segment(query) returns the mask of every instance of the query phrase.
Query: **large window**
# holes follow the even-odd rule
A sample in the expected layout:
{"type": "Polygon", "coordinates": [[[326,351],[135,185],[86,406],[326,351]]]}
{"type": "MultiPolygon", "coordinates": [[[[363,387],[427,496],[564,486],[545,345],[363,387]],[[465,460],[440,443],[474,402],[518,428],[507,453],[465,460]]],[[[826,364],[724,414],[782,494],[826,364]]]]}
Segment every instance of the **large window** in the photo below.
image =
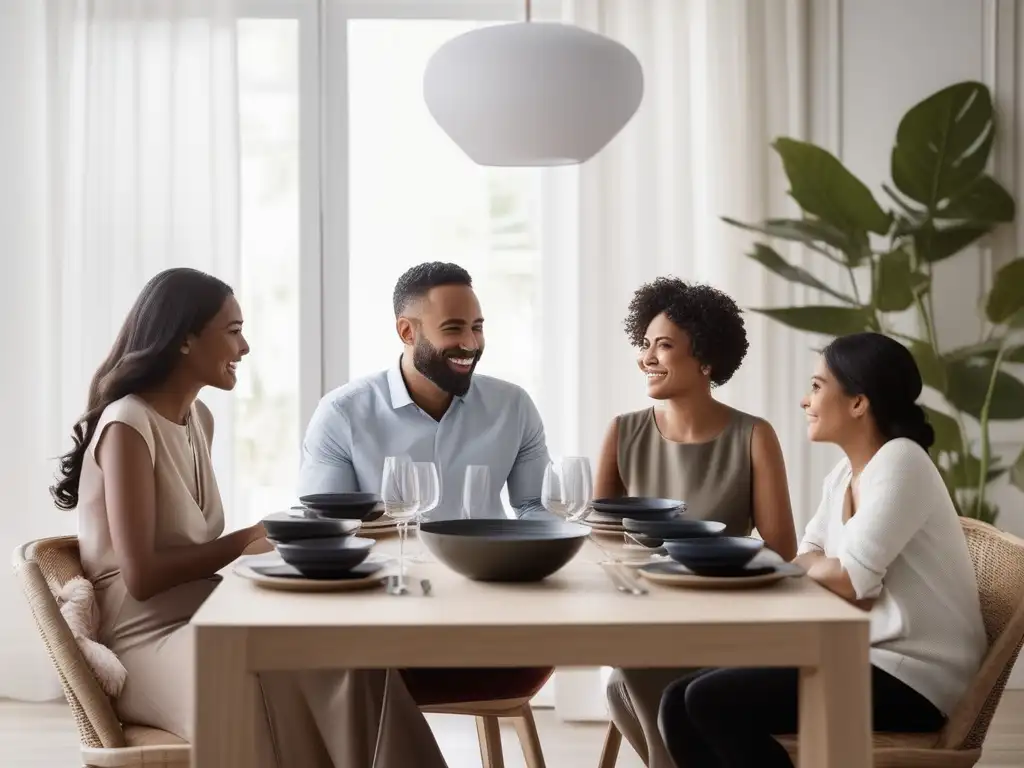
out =
{"type": "MultiPolygon", "coordinates": [[[[470,270],[484,311],[486,350],[478,370],[522,385],[545,414],[542,271],[546,256],[541,216],[545,195],[542,169],[483,168],[470,161],[432,120],[422,98],[422,76],[429,57],[443,42],[480,26],[521,18],[524,6],[517,0],[241,0],[243,16],[238,23],[242,259],[239,291],[252,353],[241,368],[234,404],[233,470],[229,495],[234,521],[241,525],[294,502],[302,433],[318,399],[332,388],[392,364],[400,350],[394,327],[391,297],[395,281],[406,268],[429,259],[457,262],[470,270]]],[[[546,3],[533,3],[538,17],[546,3]]]]}

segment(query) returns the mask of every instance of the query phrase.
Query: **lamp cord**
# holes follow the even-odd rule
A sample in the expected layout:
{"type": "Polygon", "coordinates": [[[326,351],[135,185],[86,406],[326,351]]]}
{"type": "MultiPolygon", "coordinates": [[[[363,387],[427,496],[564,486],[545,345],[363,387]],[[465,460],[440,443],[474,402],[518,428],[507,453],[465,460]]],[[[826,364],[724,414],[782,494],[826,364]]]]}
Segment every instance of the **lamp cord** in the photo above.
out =
{"type": "Polygon", "coordinates": [[[527,22],[531,21],[532,15],[532,0],[525,0],[525,16],[527,22]]]}

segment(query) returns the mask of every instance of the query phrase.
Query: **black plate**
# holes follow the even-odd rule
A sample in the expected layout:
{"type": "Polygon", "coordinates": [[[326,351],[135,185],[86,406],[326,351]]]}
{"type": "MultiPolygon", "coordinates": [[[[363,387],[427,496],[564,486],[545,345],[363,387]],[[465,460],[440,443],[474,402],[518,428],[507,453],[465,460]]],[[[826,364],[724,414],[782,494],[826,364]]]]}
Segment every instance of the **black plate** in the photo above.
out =
{"type": "Polygon", "coordinates": [[[729,537],[718,536],[692,539],[666,540],[664,545],[670,557],[696,573],[708,568],[742,568],[750,562],[764,546],[764,541],[748,537],[729,537]]]}
{"type": "Polygon", "coordinates": [[[321,517],[297,517],[287,512],[276,512],[263,519],[263,524],[269,538],[279,542],[286,542],[298,539],[304,539],[347,536],[352,535],[360,528],[361,520],[333,519],[321,517]]]}
{"type": "Polygon", "coordinates": [[[361,562],[350,568],[346,568],[311,566],[302,566],[301,569],[286,563],[271,565],[250,565],[251,570],[261,575],[281,578],[304,579],[351,580],[368,577],[384,569],[384,564],[380,562],[361,562]]]}
{"type": "Polygon", "coordinates": [[[273,542],[278,553],[285,562],[302,570],[308,567],[331,567],[341,569],[349,569],[365,560],[375,543],[373,539],[348,536],[344,537],[304,539],[287,542],[273,542]]]}
{"type": "Polygon", "coordinates": [[[593,510],[601,515],[616,518],[627,518],[653,520],[666,520],[673,519],[684,512],[686,508],[685,502],[679,500],[647,497],[621,497],[597,499],[592,502],[593,510]]]}
{"type": "Polygon", "coordinates": [[[657,520],[624,518],[622,521],[624,529],[635,535],[642,535],[652,539],[669,540],[713,537],[721,535],[725,528],[725,524],[719,521],[699,520],[677,518],[672,520],[657,520]]]}
{"type": "Polygon", "coordinates": [[[358,492],[350,493],[330,493],[310,494],[301,496],[299,500],[302,505],[315,512],[317,516],[338,519],[357,519],[365,521],[375,520],[384,513],[383,507],[379,507],[381,500],[379,494],[358,492]]]}

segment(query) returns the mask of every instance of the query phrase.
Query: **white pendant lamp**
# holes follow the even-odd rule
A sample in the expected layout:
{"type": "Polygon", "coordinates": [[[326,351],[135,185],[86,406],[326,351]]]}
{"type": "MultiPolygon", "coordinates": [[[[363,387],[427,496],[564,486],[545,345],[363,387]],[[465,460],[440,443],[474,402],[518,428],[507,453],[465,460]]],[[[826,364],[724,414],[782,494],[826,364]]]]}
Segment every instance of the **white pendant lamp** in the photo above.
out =
{"type": "Polygon", "coordinates": [[[643,71],[633,52],[616,41],[568,24],[530,21],[530,4],[527,0],[527,21],[482,28],[459,36],[445,43],[429,60],[424,75],[424,97],[429,111],[446,134],[477,164],[487,166],[548,166],[580,164],[592,157],[619,133],[637,111],[643,95],[643,71]]]}

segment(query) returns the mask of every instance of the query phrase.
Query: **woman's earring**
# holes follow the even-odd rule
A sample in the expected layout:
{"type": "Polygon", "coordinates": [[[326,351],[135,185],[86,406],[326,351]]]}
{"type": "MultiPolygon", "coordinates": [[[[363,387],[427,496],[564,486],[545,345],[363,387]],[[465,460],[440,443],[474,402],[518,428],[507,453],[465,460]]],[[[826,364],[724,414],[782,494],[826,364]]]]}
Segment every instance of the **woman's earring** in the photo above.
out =
{"type": "Polygon", "coordinates": [[[710,373],[710,367],[708,366],[702,366],[701,371],[704,376],[708,376],[710,373]]]}
{"type": "Polygon", "coordinates": [[[184,345],[181,349],[181,353],[184,355],[188,355],[189,353],[189,347],[184,345]]]}

